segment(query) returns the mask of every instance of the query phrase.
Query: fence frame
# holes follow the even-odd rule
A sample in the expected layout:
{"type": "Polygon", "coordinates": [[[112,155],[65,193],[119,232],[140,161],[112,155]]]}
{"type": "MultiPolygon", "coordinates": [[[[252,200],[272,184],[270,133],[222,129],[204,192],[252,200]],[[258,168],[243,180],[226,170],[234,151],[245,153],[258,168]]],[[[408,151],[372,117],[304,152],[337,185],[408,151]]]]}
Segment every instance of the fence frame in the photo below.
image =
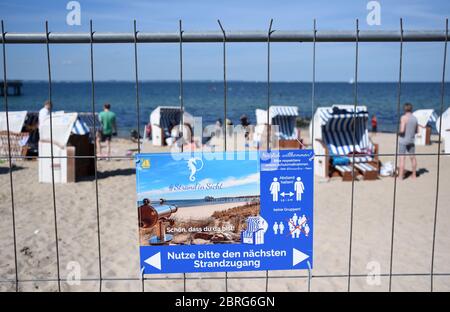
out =
{"type": "MultiPolygon", "coordinates": [[[[92,113],[95,114],[94,44],[110,43],[119,44],[134,44],[134,60],[137,120],[138,129],[140,129],[140,107],[138,57],[138,44],[151,43],[177,43],[179,47],[179,92],[180,110],[184,112],[183,71],[183,43],[222,43],[224,100],[224,117],[226,122],[227,114],[227,72],[226,43],[254,43],[259,42],[267,44],[267,122],[269,118],[269,109],[271,101],[270,52],[272,43],[284,42],[289,43],[312,42],[312,77],[311,106],[313,114],[315,109],[316,60],[316,43],[345,42],[355,44],[355,61],[354,104],[355,112],[358,101],[358,66],[360,42],[399,42],[399,68],[397,102],[397,117],[400,117],[401,90],[402,84],[403,46],[404,42],[443,42],[444,46],[440,101],[440,116],[444,112],[446,63],[447,59],[448,27],[448,19],[445,20],[445,31],[404,31],[401,18],[399,31],[374,31],[360,30],[358,18],[355,22],[355,31],[319,31],[314,18],[312,31],[280,31],[272,29],[274,20],[270,20],[268,31],[245,32],[241,31],[225,31],[220,20],[216,20],[221,31],[199,32],[185,32],[182,27],[182,20],[178,24],[178,32],[157,33],[141,32],[137,31],[136,20],[133,20],[133,33],[108,33],[94,32],[91,19],[89,33],[62,33],[49,31],[48,21],[45,21],[45,33],[6,33],[3,19],[1,23],[1,40],[3,56],[4,105],[6,113],[7,129],[9,133],[9,107],[7,90],[7,59],[6,46],[10,44],[45,44],[47,54],[48,86],[49,100],[52,100],[52,82],[50,48],[52,44],[90,44],[90,69],[91,79],[92,113]]],[[[142,281],[142,291],[145,291],[145,281],[156,280],[183,280],[183,287],[186,292],[186,281],[200,279],[224,279],[226,292],[228,289],[228,279],[265,279],[265,290],[269,291],[269,279],[308,278],[308,291],[310,291],[312,279],[316,278],[347,277],[347,291],[351,290],[351,277],[367,277],[363,274],[352,274],[353,212],[355,178],[353,174],[351,188],[349,253],[348,274],[314,275],[310,269],[306,275],[275,276],[266,271],[265,276],[229,276],[225,271],[225,277],[195,277],[183,275],[183,277],[146,277],[141,274],[140,278],[127,277],[112,278],[103,276],[102,269],[100,218],[96,146],[93,156],[71,156],[61,158],[95,158],[95,185],[99,278],[83,278],[79,281],[99,281],[99,291],[102,291],[103,281],[142,281]]],[[[441,152],[442,117],[439,130],[438,153],[418,154],[419,155],[437,156],[437,174],[433,224],[432,249],[430,268],[430,273],[393,273],[393,265],[397,177],[394,178],[390,256],[390,266],[389,273],[382,273],[378,276],[389,277],[389,291],[392,291],[392,276],[430,276],[430,290],[433,291],[433,276],[450,276],[450,273],[434,273],[435,244],[438,213],[440,174],[440,157],[447,154],[441,152]]],[[[54,170],[52,165],[52,188],[57,274],[57,278],[43,279],[19,279],[17,253],[15,207],[13,181],[13,159],[24,159],[24,156],[12,156],[10,140],[8,135],[9,178],[11,195],[12,228],[14,251],[15,279],[0,279],[0,283],[14,283],[17,292],[21,283],[34,282],[57,282],[59,291],[61,291],[61,285],[58,238],[57,210],[55,189],[54,170]]],[[[376,154],[380,156],[395,156],[395,167],[397,167],[398,154],[398,132],[397,130],[395,154],[376,154]]],[[[53,142],[52,125],[52,117],[50,113],[50,129],[51,143],[53,142]]],[[[53,155],[53,144],[51,144],[51,161],[58,157],[53,155]]],[[[129,159],[133,157],[112,156],[117,159],[129,159]]],[[[353,134],[353,146],[355,146],[355,128],[353,134]]],[[[138,139],[138,153],[142,149],[138,139]]],[[[224,147],[226,152],[226,134],[224,140],[224,147]]],[[[179,125],[184,126],[183,116],[179,125]]],[[[94,133],[97,127],[94,117],[94,133]]],[[[269,143],[270,129],[267,134],[269,143]]],[[[312,121],[314,130],[314,117],[312,121]]]]}

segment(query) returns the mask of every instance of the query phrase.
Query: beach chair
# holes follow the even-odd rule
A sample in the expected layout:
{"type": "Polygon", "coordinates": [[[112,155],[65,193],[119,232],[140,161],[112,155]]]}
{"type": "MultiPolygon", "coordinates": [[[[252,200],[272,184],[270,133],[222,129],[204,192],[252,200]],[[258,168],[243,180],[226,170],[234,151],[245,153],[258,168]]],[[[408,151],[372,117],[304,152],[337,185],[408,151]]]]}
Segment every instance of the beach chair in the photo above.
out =
{"type": "Polygon", "coordinates": [[[331,107],[321,107],[317,109],[314,118],[314,131],[313,146],[316,155],[326,155],[323,157],[315,157],[315,171],[317,175],[324,177],[328,177],[336,175],[340,175],[344,181],[351,181],[353,177],[359,174],[366,180],[372,180],[377,179],[379,170],[379,162],[377,156],[378,146],[371,141],[369,137],[367,124],[368,120],[368,113],[365,106],[358,106],[355,113],[353,105],[334,105],[331,107]],[[353,134],[354,132],[355,138],[353,143],[353,134]]]}
{"type": "Polygon", "coordinates": [[[252,216],[247,218],[247,225],[246,230],[242,231],[241,234],[241,242],[245,244],[257,245],[264,244],[264,236],[265,230],[263,226],[264,219],[258,216],[252,216]]]}
{"type": "MultiPolygon", "coordinates": [[[[280,148],[300,148],[301,146],[299,139],[299,132],[296,126],[296,120],[298,116],[298,107],[294,106],[270,106],[269,111],[269,125],[276,126],[271,128],[274,133],[270,136],[276,140],[277,140],[280,148]]],[[[253,140],[258,143],[264,142],[266,140],[267,130],[267,110],[256,109],[256,118],[257,124],[255,128],[254,136],[253,140]]],[[[274,147],[272,141],[272,148],[274,147]]]]}
{"type": "MultiPolygon", "coordinates": [[[[162,146],[166,145],[177,138],[171,138],[171,129],[175,126],[180,124],[181,118],[181,111],[180,107],[172,106],[159,106],[151,112],[150,117],[150,121],[152,137],[152,144],[156,146],[162,146]]],[[[183,131],[184,134],[186,131],[193,132],[189,130],[192,129],[193,123],[193,116],[185,111],[184,112],[183,117],[185,128],[183,131]]],[[[192,133],[188,136],[191,137],[192,133]]]]}
{"type": "Polygon", "coordinates": [[[78,135],[82,135],[89,134],[90,139],[95,142],[96,136],[94,129],[94,121],[95,123],[95,130],[97,131],[102,128],[102,125],[100,121],[97,113],[94,114],[90,112],[79,112],[81,113],[76,113],[78,114],[78,118],[75,123],[73,129],[72,133],[78,135]]]}
{"type": "Polygon", "coordinates": [[[431,134],[433,125],[435,124],[438,117],[433,109],[420,109],[415,111],[414,111],[413,115],[417,118],[419,127],[419,131],[416,135],[415,140],[416,145],[431,145],[431,134]]]}
{"type": "Polygon", "coordinates": [[[58,112],[52,114],[52,138],[50,135],[50,117],[45,118],[39,126],[39,132],[40,136],[39,145],[39,182],[44,183],[52,183],[53,179],[55,183],[62,183],[75,182],[80,178],[93,175],[95,173],[94,154],[94,142],[90,137],[90,133],[89,126],[80,119],[77,113],[70,113],[58,112]],[[51,158],[52,150],[54,158],[52,162],[51,158]],[[54,172],[54,175],[52,179],[52,167],[54,172]]]}
{"type": "Polygon", "coordinates": [[[450,154],[450,108],[449,108],[441,115],[443,116],[438,117],[435,124],[438,132],[440,131],[440,125],[442,122],[441,138],[443,139],[444,143],[444,151],[446,154],[450,154]],[[440,120],[442,117],[442,121],[440,120]]]}
{"type": "Polygon", "coordinates": [[[27,115],[27,111],[8,111],[9,130],[8,134],[8,128],[6,116],[6,112],[0,112],[0,157],[8,157],[10,152],[12,156],[26,156],[27,152],[27,144],[29,133],[24,131],[25,122],[27,115]],[[9,137],[10,150],[9,151],[8,138],[9,137]]]}

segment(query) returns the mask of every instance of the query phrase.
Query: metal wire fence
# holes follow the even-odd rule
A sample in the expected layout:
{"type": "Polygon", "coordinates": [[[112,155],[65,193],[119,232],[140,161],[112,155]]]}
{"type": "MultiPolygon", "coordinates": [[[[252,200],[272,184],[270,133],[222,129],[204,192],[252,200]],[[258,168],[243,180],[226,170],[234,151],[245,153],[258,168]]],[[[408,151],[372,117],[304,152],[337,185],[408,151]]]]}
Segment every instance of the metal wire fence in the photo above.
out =
{"type": "MultiPolygon", "coordinates": [[[[52,69],[51,46],[55,44],[89,44],[90,51],[91,105],[93,115],[95,116],[95,83],[94,44],[109,43],[119,44],[132,43],[134,50],[134,62],[136,125],[140,130],[140,103],[138,47],[142,44],[175,43],[179,44],[179,104],[182,117],[184,110],[183,49],[184,43],[202,43],[211,42],[222,43],[223,81],[223,118],[227,120],[227,44],[242,42],[248,43],[262,42],[267,44],[267,124],[269,124],[269,114],[271,102],[271,43],[276,42],[296,43],[305,42],[312,44],[311,103],[311,112],[316,110],[316,45],[322,42],[345,42],[354,44],[354,112],[358,104],[359,44],[363,42],[395,42],[399,44],[399,60],[396,117],[399,118],[402,96],[403,46],[405,42],[444,42],[439,116],[444,112],[446,63],[448,35],[448,19],[444,31],[404,31],[402,19],[397,31],[361,31],[357,19],[354,31],[318,31],[315,19],[311,31],[276,31],[272,29],[273,21],[271,20],[267,31],[255,32],[234,32],[225,30],[221,22],[217,21],[220,28],[218,32],[185,32],[180,19],[178,33],[149,33],[137,31],[136,21],[133,22],[133,33],[96,33],[90,20],[90,33],[51,33],[47,22],[45,22],[45,33],[6,33],[4,22],[1,22],[2,33],[4,106],[6,113],[6,123],[9,134],[9,124],[8,112],[11,108],[8,102],[7,83],[8,79],[7,62],[7,46],[14,44],[45,44],[47,58],[48,80],[48,99],[52,101],[52,69]]],[[[58,233],[58,208],[56,198],[54,169],[53,162],[59,158],[87,158],[94,159],[95,168],[94,172],[98,265],[98,278],[81,278],[80,281],[97,282],[100,292],[105,282],[111,281],[140,282],[142,291],[146,290],[146,281],[169,280],[181,281],[186,292],[186,280],[223,280],[227,292],[229,280],[265,279],[265,290],[269,290],[269,281],[275,279],[307,279],[307,290],[310,291],[312,281],[326,278],[347,278],[347,291],[352,290],[352,278],[365,278],[367,274],[356,274],[352,272],[352,257],[354,238],[353,234],[355,195],[355,176],[352,175],[351,188],[349,241],[347,274],[315,274],[310,270],[304,274],[284,275],[270,274],[267,270],[265,275],[242,276],[225,274],[225,276],[193,275],[154,277],[114,277],[106,276],[102,269],[102,243],[99,202],[98,170],[97,166],[98,158],[95,143],[93,156],[55,156],[53,149],[52,114],[50,114],[50,136],[51,156],[40,156],[40,158],[50,158],[52,165],[52,196],[56,269],[56,278],[35,278],[29,279],[21,278],[19,272],[16,221],[13,163],[16,159],[23,159],[28,157],[12,155],[10,136],[8,135],[8,154],[10,198],[12,221],[11,228],[13,240],[15,279],[1,278],[0,283],[13,283],[17,292],[21,284],[33,282],[56,282],[60,292],[62,280],[60,269],[60,241],[58,233]]],[[[429,271],[425,273],[393,273],[393,262],[395,246],[395,235],[397,199],[397,175],[394,176],[390,241],[389,272],[378,275],[389,279],[388,291],[392,291],[392,277],[430,277],[430,290],[434,291],[434,278],[438,276],[450,277],[450,272],[435,272],[435,253],[437,224],[439,213],[439,204],[441,157],[446,154],[441,151],[442,121],[441,117],[439,131],[438,148],[436,153],[421,153],[422,156],[435,156],[437,161],[432,237],[430,241],[431,255],[429,271]]],[[[378,153],[377,156],[395,156],[395,168],[397,168],[399,153],[398,144],[400,131],[397,131],[395,153],[378,153]]],[[[224,149],[228,148],[226,131],[224,138],[224,149]]],[[[141,152],[141,143],[138,139],[136,151],[141,152]]],[[[133,157],[111,156],[118,159],[131,159],[133,157]]],[[[353,132],[353,148],[355,145],[355,126],[353,132]]],[[[269,143],[270,129],[266,134],[269,143]]],[[[94,118],[94,134],[97,126],[94,118]]],[[[325,157],[326,155],[316,154],[316,157],[325,157]]],[[[184,125],[183,117],[179,124],[184,125]]],[[[314,131],[310,135],[314,139],[314,131]]]]}

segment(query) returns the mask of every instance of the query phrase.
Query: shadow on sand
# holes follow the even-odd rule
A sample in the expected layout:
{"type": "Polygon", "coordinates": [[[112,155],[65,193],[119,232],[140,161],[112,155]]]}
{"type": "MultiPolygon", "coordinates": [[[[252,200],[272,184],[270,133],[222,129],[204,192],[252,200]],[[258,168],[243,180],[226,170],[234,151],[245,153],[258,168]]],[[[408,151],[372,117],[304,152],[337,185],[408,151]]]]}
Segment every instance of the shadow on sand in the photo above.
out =
{"type": "MultiPolygon", "coordinates": [[[[8,174],[10,170],[9,171],[9,166],[7,167],[0,167],[0,175],[3,174],[8,174]]],[[[18,171],[24,169],[23,167],[17,166],[13,166],[12,169],[13,173],[14,171],[18,171]]]]}
{"type": "MultiPolygon", "coordinates": [[[[124,169],[119,169],[104,171],[98,171],[97,174],[98,180],[103,179],[105,179],[111,177],[122,176],[126,176],[135,175],[136,171],[134,168],[128,168],[124,169]]],[[[85,181],[93,181],[95,180],[95,176],[89,176],[85,177],[82,177],[77,179],[78,182],[85,181]]]]}
{"type": "MultiPolygon", "coordinates": [[[[423,175],[424,174],[429,173],[429,170],[425,168],[419,168],[416,172],[417,177],[419,177],[423,175]]],[[[412,173],[412,171],[406,170],[405,172],[405,176],[404,178],[406,179],[411,177],[412,173]]]]}

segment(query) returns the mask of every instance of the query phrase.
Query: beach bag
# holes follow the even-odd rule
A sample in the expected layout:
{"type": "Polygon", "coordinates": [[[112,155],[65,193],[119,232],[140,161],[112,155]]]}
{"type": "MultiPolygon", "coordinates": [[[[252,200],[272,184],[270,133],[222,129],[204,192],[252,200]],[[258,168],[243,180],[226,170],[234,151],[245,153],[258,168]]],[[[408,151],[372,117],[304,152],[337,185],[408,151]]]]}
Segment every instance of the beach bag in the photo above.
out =
{"type": "Polygon", "coordinates": [[[386,177],[391,176],[393,175],[395,170],[394,171],[394,166],[392,162],[388,162],[384,164],[383,164],[380,169],[380,175],[386,177]]]}

